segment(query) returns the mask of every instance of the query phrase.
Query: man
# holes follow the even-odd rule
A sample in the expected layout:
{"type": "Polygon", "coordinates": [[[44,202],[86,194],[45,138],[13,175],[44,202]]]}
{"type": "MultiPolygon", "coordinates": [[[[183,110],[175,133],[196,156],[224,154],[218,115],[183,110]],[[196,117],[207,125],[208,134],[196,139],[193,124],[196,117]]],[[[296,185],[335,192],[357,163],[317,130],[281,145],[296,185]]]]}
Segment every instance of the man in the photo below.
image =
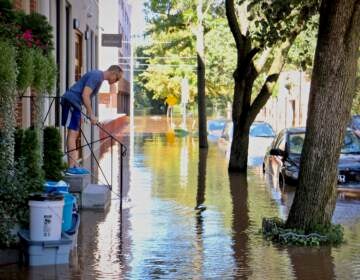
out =
{"type": "Polygon", "coordinates": [[[77,167],[77,161],[76,140],[79,134],[81,115],[81,106],[84,105],[86,109],[86,114],[93,125],[97,124],[97,119],[93,112],[91,105],[91,98],[97,94],[103,81],[107,80],[110,85],[116,83],[121,79],[123,71],[118,65],[112,65],[105,71],[96,70],[88,72],[67,91],[65,93],[61,98],[62,112],[62,125],[68,128],[67,135],[67,143],[68,157],[68,162],[69,168],[77,167]]]}

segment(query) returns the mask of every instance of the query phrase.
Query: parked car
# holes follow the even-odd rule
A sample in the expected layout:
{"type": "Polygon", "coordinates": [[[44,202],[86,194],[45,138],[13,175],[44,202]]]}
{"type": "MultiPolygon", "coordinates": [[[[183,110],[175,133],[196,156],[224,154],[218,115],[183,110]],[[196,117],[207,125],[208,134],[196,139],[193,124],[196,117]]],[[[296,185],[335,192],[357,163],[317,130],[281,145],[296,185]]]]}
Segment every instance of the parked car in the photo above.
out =
{"type": "MultiPolygon", "coordinates": [[[[249,159],[249,165],[261,165],[263,159],[265,154],[268,147],[272,142],[275,136],[275,132],[269,123],[256,121],[251,125],[249,133],[249,147],[248,151],[249,159]]],[[[226,124],[223,130],[220,138],[218,142],[221,150],[225,151],[228,157],[230,153],[231,144],[233,136],[233,122],[229,120],[226,124]]]]}
{"type": "MultiPolygon", "coordinates": [[[[263,171],[266,172],[272,176],[278,176],[280,185],[283,185],[283,183],[295,185],[298,181],[300,166],[300,158],[305,136],[305,128],[289,128],[281,131],[274,140],[271,146],[268,150],[265,156],[263,166],[263,171]]],[[[347,129],[338,164],[338,184],[351,184],[360,182],[360,140],[351,129],[347,129]]]]}
{"type": "Polygon", "coordinates": [[[225,126],[228,121],[225,119],[215,119],[211,120],[208,120],[207,123],[207,130],[208,138],[211,142],[211,140],[216,140],[220,137],[225,126]]]}
{"type": "Polygon", "coordinates": [[[353,115],[350,120],[349,124],[348,125],[349,128],[352,129],[357,136],[360,137],[360,115],[353,115]]]}

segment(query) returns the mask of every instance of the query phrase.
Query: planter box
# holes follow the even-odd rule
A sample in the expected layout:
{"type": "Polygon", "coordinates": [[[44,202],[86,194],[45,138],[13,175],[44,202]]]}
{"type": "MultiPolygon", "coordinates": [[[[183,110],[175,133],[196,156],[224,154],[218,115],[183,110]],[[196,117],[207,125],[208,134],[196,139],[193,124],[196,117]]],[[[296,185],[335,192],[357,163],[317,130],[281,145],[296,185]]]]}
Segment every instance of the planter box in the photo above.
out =
{"type": "Polygon", "coordinates": [[[20,253],[19,249],[13,248],[15,249],[0,249],[0,266],[2,265],[6,265],[18,263],[20,259],[20,253]]]}
{"type": "Polygon", "coordinates": [[[21,241],[23,257],[23,260],[27,265],[32,266],[53,265],[60,264],[65,264],[69,263],[69,258],[72,241],[69,237],[63,234],[60,240],[56,241],[34,241],[30,240],[30,235],[28,230],[22,230],[18,232],[21,241]]]}

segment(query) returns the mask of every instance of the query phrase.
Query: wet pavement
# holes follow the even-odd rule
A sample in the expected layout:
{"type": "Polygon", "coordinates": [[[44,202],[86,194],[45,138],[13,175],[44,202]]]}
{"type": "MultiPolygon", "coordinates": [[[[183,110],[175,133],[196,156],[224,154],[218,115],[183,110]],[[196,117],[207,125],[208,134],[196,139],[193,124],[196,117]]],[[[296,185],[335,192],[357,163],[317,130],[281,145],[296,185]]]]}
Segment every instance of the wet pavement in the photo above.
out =
{"type": "MultiPolygon", "coordinates": [[[[123,214],[120,216],[120,205],[118,184],[114,184],[110,209],[106,212],[96,211],[82,211],[77,252],[73,253],[70,265],[36,268],[28,268],[15,265],[0,267],[0,279],[360,279],[360,201],[338,200],[333,220],[344,225],[346,243],[336,248],[325,247],[313,248],[283,247],[264,241],[259,231],[263,217],[286,217],[292,200],[294,190],[290,188],[281,190],[263,175],[260,167],[251,167],[247,177],[227,174],[227,158],[215,142],[211,142],[208,151],[199,153],[197,138],[191,136],[177,137],[171,132],[167,131],[166,121],[162,118],[137,118],[135,122],[135,132],[128,133],[124,140],[130,149],[125,164],[126,182],[123,214]]],[[[105,171],[109,172],[110,153],[108,152],[100,159],[105,171]]],[[[118,182],[119,170],[114,170],[113,180],[118,182]]],[[[119,166],[119,156],[114,156],[114,166],[119,166]]],[[[118,152],[118,146],[112,148],[118,152]]]]}

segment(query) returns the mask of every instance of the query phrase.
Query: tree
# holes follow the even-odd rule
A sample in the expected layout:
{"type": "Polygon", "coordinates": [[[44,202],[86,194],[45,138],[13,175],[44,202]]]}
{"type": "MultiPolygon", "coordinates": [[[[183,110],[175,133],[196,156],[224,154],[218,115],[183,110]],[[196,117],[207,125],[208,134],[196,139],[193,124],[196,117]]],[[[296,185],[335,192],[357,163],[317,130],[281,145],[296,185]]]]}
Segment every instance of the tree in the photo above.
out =
{"type": "Polygon", "coordinates": [[[205,66],[204,37],[203,14],[203,0],[198,0],[197,9],[197,16],[198,20],[197,25],[196,40],[197,62],[197,78],[198,100],[198,108],[199,130],[199,148],[208,148],[207,135],[207,129],[206,106],[205,78],[205,66]]]}
{"type": "MultiPolygon", "coordinates": [[[[152,92],[155,99],[164,99],[171,94],[180,100],[181,82],[184,77],[188,79],[190,92],[189,103],[194,104],[198,101],[197,90],[197,74],[196,37],[199,25],[198,20],[196,1],[192,0],[186,1],[176,1],[148,1],[146,7],[148,14],[147,20],[149,24],[147,32],[150,37],[150,44],[144,48],[144,54],[150,57],[147,61],[147,69],[141,76],[146,89],[152,92]]],[[[206,106],[220,102],[226,104],[231,98],[230,92],[232,88],[232,81],[228,76],[228,71],[234,67],[235,48],[231,38],[231,33],[227,26],[224,7],[222,1],[203,0],[203,14],[202,23],[204,35],[204,54],[204,62],[206,66],[205,78],[206,106]]]]}
{"type": "Polygon", "coordinates": [[[352,102],[356,88],[356,81],[357,63],[359,56],[360,32],[360,0],[323,0],[321,4],[319,29],[310,94],[309,107],[307,123],[307,130],[302,153],[299,178],[299,185],[286,223],[286,227],[303,229],[308,232],[320,225],[325,227],[330,225],[336,201],[337,165],[344,136],[351,109],[352,102]]]}
{"type": "Polygon", "coordinates": [[[234,126],[229,166],[229,172],[247,172],[247,163],[250,126],[271,95],[280,73],[285,63],[288,52],[300,32],[306,28],[307,24],[317,10],[317,1],[308,1],[274,0],[269,2],[255,0],[246,2],[240,1],[241,6],[234,6],[234,0],[226,0],[225,4],[228,23],[236,44],[237,54],[237,65],[233,75],[235,80],[232,118],[234,126]],[[258,79],[262,79],[258,93],[253,92],[258,79]],[[239,22],[237,14],[239,14],[239,22]]]}

